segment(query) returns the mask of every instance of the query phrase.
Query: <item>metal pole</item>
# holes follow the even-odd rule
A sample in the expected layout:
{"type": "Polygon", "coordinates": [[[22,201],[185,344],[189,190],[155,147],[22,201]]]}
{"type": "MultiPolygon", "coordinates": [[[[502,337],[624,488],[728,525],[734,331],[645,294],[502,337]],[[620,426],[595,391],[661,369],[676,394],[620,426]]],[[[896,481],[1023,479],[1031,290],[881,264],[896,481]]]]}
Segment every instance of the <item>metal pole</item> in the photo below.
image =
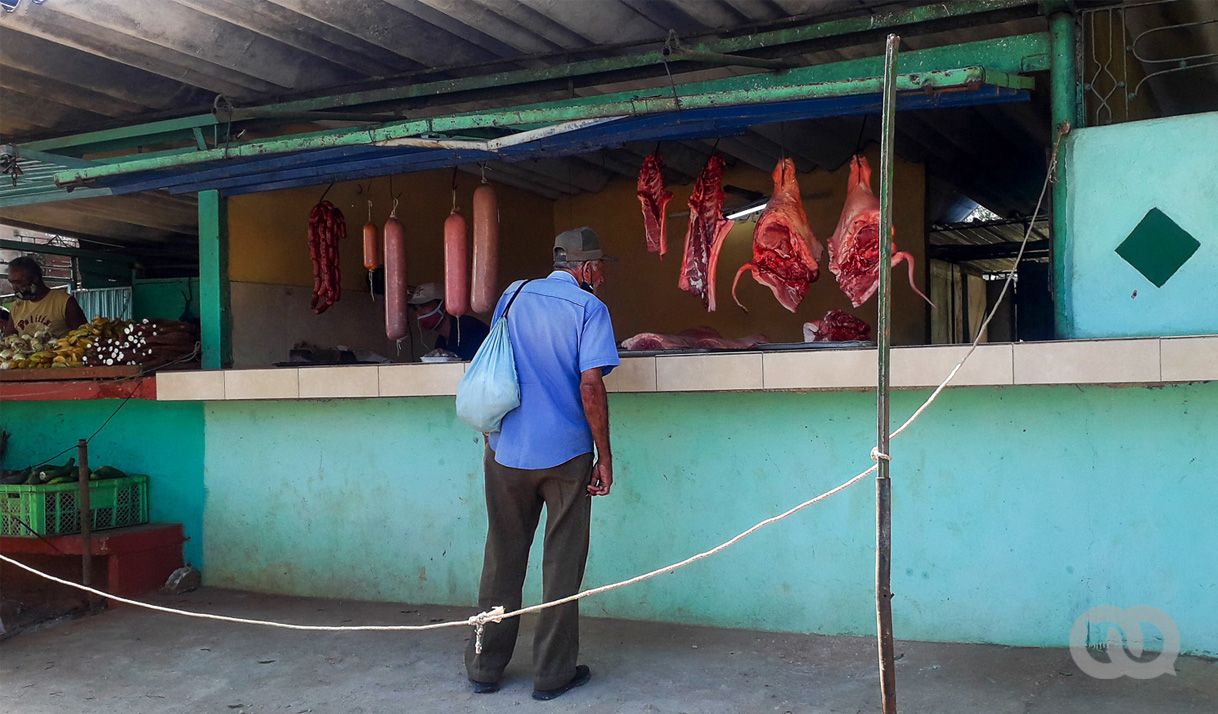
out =
{"type": "MultiPolygon", "coordinates": [[[[1053,13],[1048,19],[1051,36],[1050,101],[1052,127],[1049,136],[1056,137],[1059,131],[1077,124],[1079,109],[1077,98],[1076,34],[1074,16],[1065,11],[1053,13]]],[[[1056,180],[1052,188],[1051,219],[1053,252],[1052,267],[1053,297],[1055,312],[1055,336],[1060,339],[1073,337],[1073,315],[1071,290],[1072,278],[1071,246],[1067,219],[1067,171],[1059,169],[1056,180]]],[[[1059,154],[1059,167],[1068,157],[1068,150],[1059,154]]]]}
{"type": "Polygon", "coordinates": [[[877,345],[878,349],[877,401],[877,464],[876,493],[877,497],[876,580],[877,635],[882,707],[883,714],[896,714],[896,686],[890,581],[891,569],[891,503],[889,450],[890,440],[890,380],[892,213],[894,157],[895,82],[899,36],[892,34],[887,37],[885,57],[882,114],[878,283],[877,345]]]}
{"type": "Polygon", "coordinates": [[[88,445],[86,439],[80,439],[77,444],[78,456],[78,501],[81,531],[82,549],[81,563],[82,567],[82,584],[91,586],[91,530],[90,481],[90,471],[88,463],[88,445]]]}

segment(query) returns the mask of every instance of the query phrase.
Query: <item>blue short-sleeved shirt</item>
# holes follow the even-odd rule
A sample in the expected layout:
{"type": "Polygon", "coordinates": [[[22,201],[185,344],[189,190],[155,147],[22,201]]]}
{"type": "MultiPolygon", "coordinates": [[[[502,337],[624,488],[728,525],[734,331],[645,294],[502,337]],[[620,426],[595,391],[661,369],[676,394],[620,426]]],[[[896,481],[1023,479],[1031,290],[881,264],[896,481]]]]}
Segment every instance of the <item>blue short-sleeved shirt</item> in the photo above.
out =
{"type": "MultiPolygon", "coordinates": [[[[603,302],[580,287],[574,277],[565,272],[555,271],[545,279],[531,281],[524,287],[509,313],[508,325],[521,391],[521,406],[505,415],[500,431],[489,436],[497,462],[505,466],[522,469],[542,469],[554,467],[593,450],[593,440],[583,409],[579,386],[581,371],[601,367],[607,375],[620,361],[608,311],[603,302]]],[[[505,306],[520,285],[519,281],[511,285],[498,302],[493,319],[498,320],[505,306]]]]}

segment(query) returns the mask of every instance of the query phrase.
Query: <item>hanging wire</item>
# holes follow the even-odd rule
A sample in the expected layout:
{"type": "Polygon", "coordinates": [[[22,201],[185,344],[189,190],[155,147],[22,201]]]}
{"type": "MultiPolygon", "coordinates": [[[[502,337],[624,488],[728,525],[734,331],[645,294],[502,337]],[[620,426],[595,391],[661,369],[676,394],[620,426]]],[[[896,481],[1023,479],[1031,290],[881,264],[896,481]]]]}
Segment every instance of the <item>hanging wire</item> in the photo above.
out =
{"type": "Polygon", "coordinates": [[[860,153],[869,114],[864,114],[862,120],[857,138],[856,137],[855,150],[854,152],[856,156],[860,153]]]}
{"type": "Polygon", "coordinates": [[[323,192],[321,196],[318,200],[318,204],[325,200],[326,196],[336,183],[331,182],[323,192]]]}
{"type": "Polygon", "coordinates": [[[670,67],[668,59],[669,50],[676,49],[680,43],[675,29],[670,29],[664,45],[666,51],[662,52],[662,60],[664,68],[670,84],[676,110],[679,111],[682,109],[681,103],[670,67]]]}

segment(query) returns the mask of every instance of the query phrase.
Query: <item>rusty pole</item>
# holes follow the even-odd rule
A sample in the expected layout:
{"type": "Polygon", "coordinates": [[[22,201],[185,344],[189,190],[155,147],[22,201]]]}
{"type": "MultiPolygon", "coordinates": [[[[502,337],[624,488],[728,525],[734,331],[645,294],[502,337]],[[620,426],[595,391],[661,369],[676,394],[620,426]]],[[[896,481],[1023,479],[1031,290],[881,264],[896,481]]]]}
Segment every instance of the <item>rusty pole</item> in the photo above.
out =
{"type": "Polygon", "coordinates": [[[91,529],[90,484],[90,471],[88,463],[88,442],[84,439],[80,439],[77,444],[79,468],[78,473],[78,500],[80,519],[82,547],[82,584],[91,586],[91,529]]]}
{"type": "Polygon", "coordinates": [[[878,650],[882,711],[886,714],[896,714],[896,681],[890,583],[891,579],[891,493],[889,449],[890,445],[890,378],[892,211],[894,163],[894,127],[897,53],[900,39],[896,34],[889,34],[886,45],[883,84],[880,189],[880,226],[879,230],[877,352],[877,443],[875,457],[877,461],[876,498],[877,518],[876,551],[876,598],[878,650]]]}

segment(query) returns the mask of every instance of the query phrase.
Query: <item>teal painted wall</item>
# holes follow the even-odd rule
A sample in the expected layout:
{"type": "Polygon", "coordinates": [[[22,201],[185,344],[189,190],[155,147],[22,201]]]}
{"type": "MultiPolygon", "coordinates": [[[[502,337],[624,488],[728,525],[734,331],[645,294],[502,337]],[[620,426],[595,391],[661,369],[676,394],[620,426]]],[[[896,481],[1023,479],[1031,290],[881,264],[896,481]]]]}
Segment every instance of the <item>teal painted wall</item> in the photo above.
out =
{"type": "Polygon", "coordinates": [[[134,319],[179,319],[186,307],[186,296],[191,298],[190,312],[193,316],[198,317],[199,302],[199,282],[197,278],[183,279],[138,279],[133,282],[132,309],[134,319]]]}
{"type": "MultiPolygon", "coordinates": [[[[1218,383],[1153,388],[1033,387],[951,390],[894,448],[894,605],[898,638],[1064,647],[1073,619],[1093,605],[1153,605],[1175,617],[1188,651],[1218,655],[1218,533],[1210,526],[1218,485],[1218,383]]],[[[474,601],[485,528],[479,437],[455,421],[451,398],[214,404],[207,405],[205,547],[207,583],[264,591],[323,596],[469,605],[474,601]]],[[[617,481],[613,496],[596,501],[587,586],[608,583],[683,558],[844,480],[865,466],[874,428],[874,397],[866,392],[817,393],[615,395],[612,399],[617,481]]],[[[874,489],[869,481],[754,536],[724,554],[671,575],[584,602],[589,615],[819,633],[870,634],[873,630],[874,489]]],[[[909,414],[923,394],[896,393],[894,415],[909,414]]],[[[525,601],[539,600],[539,573],[531,573],[525,601]]]]}
{"type": "Polygon", "coordinates": [[[1068,180],[1070,307],[1074,322],[1066,337],[1104,337],[1201,334],[1218,333],[1218,238],[1218,112],[1075,130],[1069,135],[1066,167],[1068,180]],[[1199,241],[1202,246],[1162,288],[1154,285],[1114,252],[1150,209],[1156,206],[1199,241]]]}
{"type": "MultiPolygon", "coordinates": [[[[184,547],[185,560],[197,566],[203,567],[203,406],[199,403],[177,403],[130,400],[90,443],[90,464],[97,466],[109,464],[129,472],[149,474],[150,480],[150,517],[153,521],[182,523],[188,540],[184,547]]],[[[0,425],[12,434],[8,455],[5,460],[6,468],[18,468],[46,458],[94,432],[119,405],[118,399],[93,401],[7,402],[0,404],[0,425]]],[[[60,463],[76,453],[74,449],[57,459],[60,463]]]]}

